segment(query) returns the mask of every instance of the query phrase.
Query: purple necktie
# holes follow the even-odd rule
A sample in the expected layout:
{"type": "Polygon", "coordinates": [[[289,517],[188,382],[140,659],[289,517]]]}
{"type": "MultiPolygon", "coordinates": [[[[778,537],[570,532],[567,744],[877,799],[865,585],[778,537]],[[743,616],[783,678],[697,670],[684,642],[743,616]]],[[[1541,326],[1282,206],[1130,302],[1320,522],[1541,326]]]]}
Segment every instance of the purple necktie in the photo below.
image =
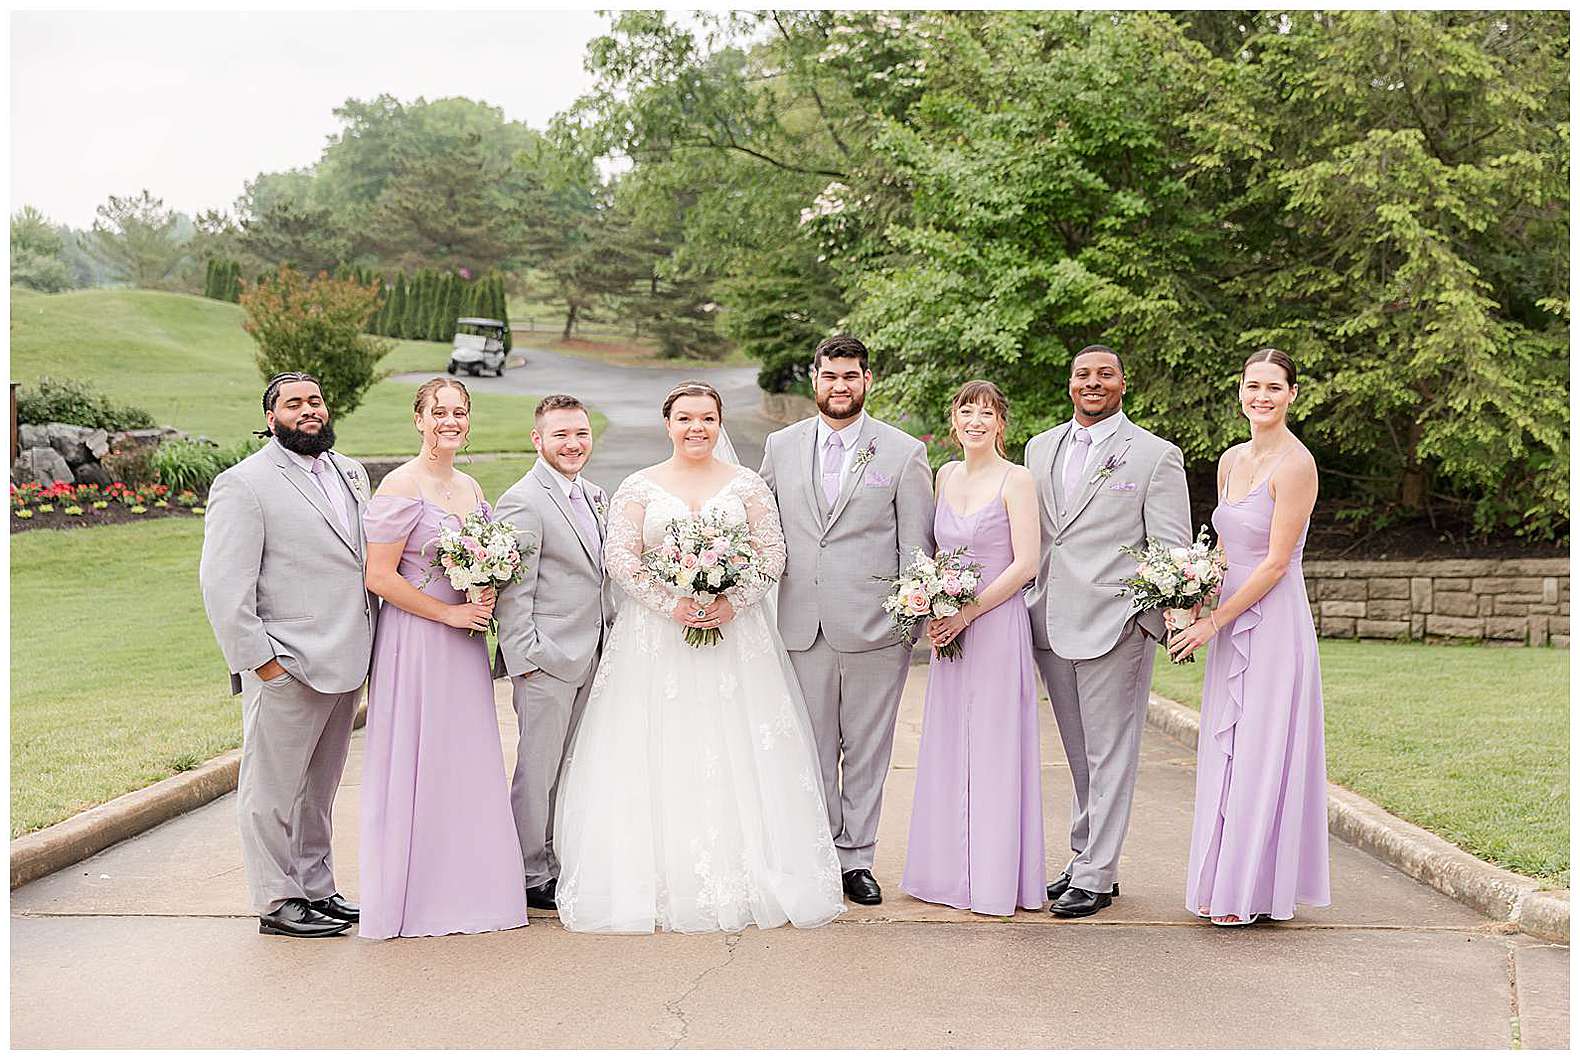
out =
{"type": "Polygon", "coordinates": [[[1065,504],[1072,504],[1078,496],[1091,446],[1091,436],[1088,428],[1080,427],[1075,432],[1075,438],[1067,459],[1064,471],[1063,486],[1065,504]]]}
{"type": "Polygon", "coordinates": [[[582,485],[574,481],[569,494],[570,507],[578,525],[596,549],[602,545],[595,517],[588,503],[582,485]]]}
{"type": "Polygon", "coordinates": [[[825,446],[822,468],[823,491],[828,505],[831,509],[839,498],[844,458],[844,446],[838,433],[831,433],[825,446]]]}
{"type": "Polygon", "coordinates": [[[319,456],[314,458],[311,469],[314,480],[329,503],[343,531],[349,536],[351,532],[351,524],[343,492],[334,485],[325,457],[319,456]]]}

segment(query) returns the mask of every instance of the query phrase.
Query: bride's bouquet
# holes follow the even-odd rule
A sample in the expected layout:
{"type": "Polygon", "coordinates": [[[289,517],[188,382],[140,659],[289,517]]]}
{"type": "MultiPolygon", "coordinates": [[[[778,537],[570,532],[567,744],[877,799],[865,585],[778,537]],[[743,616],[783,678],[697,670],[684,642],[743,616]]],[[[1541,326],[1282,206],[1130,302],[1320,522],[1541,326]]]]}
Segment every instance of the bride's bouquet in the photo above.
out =
{"type": "MultiPolygon", "coordinates": [[[[663,541],[642,555],[643,568],[661,584],[684,596],[694,597],[704,607],[728,589],[757,585],[770,580],[762,569],[760,559],[750,540],[748,524],[716,512],[706,513],[673,520],[667,526],[663,541]]],[[[715,645],[723,639],[721,630],[686,627],[685,642],[694,647],[715,645]]]]}
{"type": "MultiPolygon", "coordinates": [[[[1207,527],[1203,526],[1194,542],[1186,547],[1169,547],[1149,538],[1144,548],[1121,546],[1119,551],[1138,560],[1138,569],[1135,575],[1125,580],[1126,588],[1119,595],[1129,594],[1139,609],[1163,608],[1166,627],[1172,633],[1185,628],[1193,622],[1192,609],[1203,603],[1220,588],[1227,567],[1223,549],[1209,545],[1207,527]]],[[[1193,654],[1172,661],[1176,663],[1193,662],[1193,654]]]]}
{"type": "MultiPolygon", "coordinates": [[[[952,550],[942,551],[930,558],[918,548],[913,562],[892,579],[886,579],[893,590],[883,604],[895,630],[909,640],[917,627],[924,620],[950,617],[977,600],[976,590],[982,573],[981,564],[966,561],[967,546],[962,546],[952,550]]],[[[958,638],[936,651],[941,660],[954,660],[963,657],[963,646],[958,638]]]]}
{"type": "MultiPolygon", "coordinates": [[[[436,539],[434,567],[445,576],[453,588],[466,594],[468,601],[477,603],[485,590],[491,587],[497,590],[520,579],[524,570],[526,557],[535,549],[530,547],[524,552],[519,546],[516,527],[508,521],[490,521],[480,512],[473,512],[460,519],[457,524],[442,522],[436,539]]],[[[497,632],[497,621],[490,619],[490,632],[497,632]]],[[[477,630],[468,630],[468,636],[475,636],[477,630]]]]}

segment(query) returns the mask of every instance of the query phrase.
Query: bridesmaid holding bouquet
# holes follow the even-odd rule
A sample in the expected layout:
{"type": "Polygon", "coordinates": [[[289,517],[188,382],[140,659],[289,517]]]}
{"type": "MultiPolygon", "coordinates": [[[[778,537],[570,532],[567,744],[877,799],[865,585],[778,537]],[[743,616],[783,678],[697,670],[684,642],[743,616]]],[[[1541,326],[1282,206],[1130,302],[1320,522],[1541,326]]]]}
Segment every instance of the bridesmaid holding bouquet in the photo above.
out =
{"type": "Polygon", "coordinates": [[[1004,457],[1008,402],[997,386],[984,380],[966,383],[951,399],[951,433],[964,450],[964,460],[947,464],[938,472],[934,532],[939,550],[967,547],[966,559],[982,565],[979,599],[951,617],[931,620],[926,629],[934,654],[929,670],[913,807],[902,890],[920,900],[997,916],[1013,915],[1017,907],[1040,910],[1046,899],[1037,696],[1029,617],[1020,593],[1035,575],[1040,550],[1039,504],[1031,472],[1004,457]],[[940,658],[938,651],[957,642],[963,650],[959,659],[940,658]]]}
{"type": "Polygon", "coordinates": [[[1319,484],[1315,460],[1288,428],[1287,412],[1297,393],[1295,364],[1287,354],[1269,347],[1246,361],[1240,385],[1241,408],[1251,425],[1251,440],[1226,450],[1219,463],[1219,503],[1211,518],[1228,561],[1219,607],[1171,638],[1168,650],[1177,659],[1222,634],[1208,658],[1203,691],[1194,819],[1186,892],[1187,908],[1218,926],[1241,926],[1263,918],[1292,919],[1296,905],[1326,906],[1330,903],[1323,703],[1316,636],[1301,569],[1301,555],[1319,484]]]}

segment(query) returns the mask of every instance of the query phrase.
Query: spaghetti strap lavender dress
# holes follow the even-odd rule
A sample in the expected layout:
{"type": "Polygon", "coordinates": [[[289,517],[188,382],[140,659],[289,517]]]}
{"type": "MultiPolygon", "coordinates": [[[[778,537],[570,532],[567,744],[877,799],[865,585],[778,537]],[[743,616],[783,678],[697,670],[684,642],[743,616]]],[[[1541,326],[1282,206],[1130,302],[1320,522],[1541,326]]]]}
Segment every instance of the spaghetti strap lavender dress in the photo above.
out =
{"type": "MultiPolygon", "coordinates": [[[[384,603],[372,654],[361,792],[360,876],[361,915],[359,936],[373,939],[483,932],[527,925],[527,909],[520,857],[497,720],[485,639],[384,603]]],[[[464,598],[441,574],[427,580],[441,520],[454,517],[428,500],[379,495],[368,506],[364,519],[369,543],[405,541],[398,572],[428,595],[452,604],[464,598]]]]}
{"type": "MultiPolygon", "coordinates": [[[[930,664],[902,891],[924,901],[1001,917],[1014,914],[1016,908],[1041,909],[1046,901],[1037,693],[1028,613],[1018,592],[971,623],[961,635],[964,657],[949,662],[935,657],[930,664]]],[[[971,514],[961,517],[941,498],[935,509],[935,538],[940,551],[968,545],[970,559],[982,565],[982,586],[992,583],[1013,561],[1010,525],[1001,496],[971,514]]]]}
{"type": "MultiPolygon", "coordinates": [[[[1206,666],[1197,754],[1197,786],[1185,902],[1191,913],[1248,920],[1259,914],[1277,920],[1292,919],[1296,905],[1330,905],[1324,723],[1317,642],[1300,563],[1305,537],[1304,529],[1285,575],[1211,643],[1206,666]]],[[[1268,552],[1274,505],[1265,481],[1233,504],[1221,495],[1212,520],[1229,563],[1220,598],[1229,599],[1268,552]]]]}

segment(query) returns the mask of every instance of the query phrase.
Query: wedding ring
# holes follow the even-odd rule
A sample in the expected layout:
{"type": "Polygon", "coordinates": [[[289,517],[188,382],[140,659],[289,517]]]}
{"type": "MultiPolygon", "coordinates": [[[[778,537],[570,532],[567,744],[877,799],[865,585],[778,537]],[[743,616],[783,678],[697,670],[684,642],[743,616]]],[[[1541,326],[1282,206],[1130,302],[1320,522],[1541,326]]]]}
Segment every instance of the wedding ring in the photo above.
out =
{"type": "Polygon", "coordinates": [[[705,609],[698,609],[695,613],[695,617],[700,618],[705,617],[706,612],[705,609]]]}

